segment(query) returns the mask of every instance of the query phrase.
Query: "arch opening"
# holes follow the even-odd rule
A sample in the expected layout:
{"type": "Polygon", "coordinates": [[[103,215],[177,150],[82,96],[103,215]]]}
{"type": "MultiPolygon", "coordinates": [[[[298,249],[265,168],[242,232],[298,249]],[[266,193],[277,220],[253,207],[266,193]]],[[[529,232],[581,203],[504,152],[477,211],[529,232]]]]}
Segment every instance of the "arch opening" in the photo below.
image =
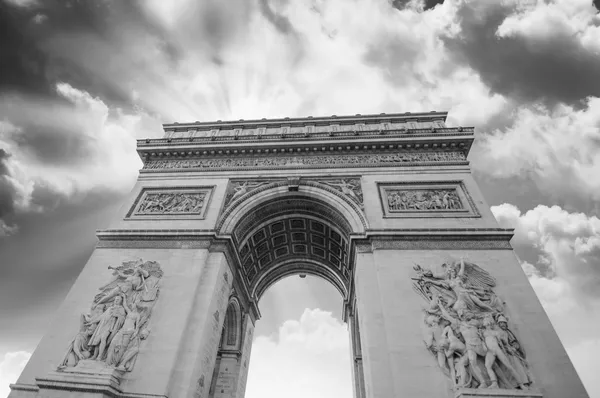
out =
{"type": "MultiPolygon", "coordinates": [[[[356,224],[356,218],[350,218],[344,212],[344,208],[330,198],[330,193],[319,195],[296,192],[272,192],[266,191],[253,199],[254,206],[239,204],[240,210],[245,209],[243,214],[232,213],[231,217],[236,220],[235,226],[230,231],[238,251],[242,274],[248,287],[251,298],[258,301],[268,287],[284,277],[298,273],[320,276],[332,283],[341,294],[345,303],[350,297],[353,270],[353,254],[351,248],[351,238],[356,232],[361,233],[364,226],[356,224]]],[[[224,225],[228,228],[229,223],[225,221],[224,225]]]]}

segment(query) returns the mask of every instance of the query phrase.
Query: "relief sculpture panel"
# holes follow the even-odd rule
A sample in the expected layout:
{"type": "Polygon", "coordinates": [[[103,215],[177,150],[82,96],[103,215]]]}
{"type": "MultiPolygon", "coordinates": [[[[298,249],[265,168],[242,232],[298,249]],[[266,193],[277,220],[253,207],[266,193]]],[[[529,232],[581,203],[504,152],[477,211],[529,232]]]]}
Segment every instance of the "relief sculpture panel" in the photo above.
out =
{"type": "Polygon", "coordinates": [[[379,184],[380,194],[384,217],[479,217],[478,212],[462,181],[427,181],[425,182],[411,182],[385,183],[379,184]]]}
{"type": "Polygon", "coordinates": [[[387,197],[388,206],[391,211],[408,211],[413,210],[420,211],[459,210],[464,208],[458,195],[455,189],[440,190],[388,190],[387,197]]]}
{"type": "Polygon", "coordinates": [[[462,259],[441,265],[442,272],[438,274],[419,265],[413,266],[417,274],[413,279],[413,289],[427,302],[423,316],[423,337],[425,345],[437,362],[440,369],[451,381],[454,389],[482,389],[529,390],[532,382],[525,351],[509,326],[509,319],[505,314],[505,303],[493,292],[496,285],[496,279],[482,268],[462,259]]]}
{"type": "Polygon", "coordinates": [[[192,188],[177,187],[163,189],[147,188],[143,189],[126,217],[131,218],[147,218],[151,219],[162,216],[173,217],[186,217],[203,218],[211,192],[211,188],[192,188]]]}
{"type": "Polygon", "coordinates": [[[159,264],[153,261],[145,261],[141,260],[124,262],[119,267],[107,267],[113,271],[114,279],[106,285],[100,288],[100,292],[95,296],[89,312],[80,316],[79,331],[70,344],[62,361],[58,367],[58,371],[65,371],[71,368],[109,368],[128,373],[133,369],[143,340],[147,338],[150,332],[148,324],[155,303],[159,295],[160,283],[163,273],[159,264]]]}

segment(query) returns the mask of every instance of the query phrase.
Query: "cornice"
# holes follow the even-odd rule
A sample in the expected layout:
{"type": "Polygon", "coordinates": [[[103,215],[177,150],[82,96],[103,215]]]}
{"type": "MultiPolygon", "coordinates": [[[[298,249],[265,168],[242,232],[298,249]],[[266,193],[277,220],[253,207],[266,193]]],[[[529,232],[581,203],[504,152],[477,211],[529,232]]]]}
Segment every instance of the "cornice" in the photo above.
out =
{"type": "Polygon", "coordinates": [[[339,116],[335,115],[314,117],[313,116],[293,118],[287,117],[283,118],[265,119],[267,118],[258,119],[221,121],[221,120],[205,122],[195,121],[197,122],[163,124],[164,130],[184,130],[192,128],[201,128],[244,127],[279,126],[283,125],[292,126],[317,125],[339,123],[337,124],[354,123],[378,123],[398,121],[420,121],[441,120],[445,122],[447,117],[447,112],[442,112],[432,111],[430,112],[407,113],[374,114],[360,115],[362,114],[339,116]]]}
{"type": "Polygon", "coordinates": [[[370,131],[353,131],[316,133],[310,134],[285,134],[226,136],[216,134],[210,137],[197,137],[193,136],[177,138],[143,139],[137,141],[137,150],[142,159],[150,154],[176,151],[206,153],[222,151],[232,153],[259,149],[266,153],[272,152],[277,149],[293,147],[298,148],[309,148],[313,146],[354,147],[378,145],[385,148],[391,145],[395,147],[408,148],[416,146],[424,148],[449,146],[453,144],[468,152],[474,138],[474,128],[405,129],[370,131]]]}

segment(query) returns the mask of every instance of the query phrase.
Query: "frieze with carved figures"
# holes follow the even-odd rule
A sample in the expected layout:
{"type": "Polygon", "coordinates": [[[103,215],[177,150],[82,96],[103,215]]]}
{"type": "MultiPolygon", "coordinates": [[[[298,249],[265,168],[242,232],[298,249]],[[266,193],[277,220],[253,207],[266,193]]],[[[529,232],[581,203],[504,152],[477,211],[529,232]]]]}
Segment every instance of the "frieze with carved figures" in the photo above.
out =
{"type": "Polygon", "coordinates": [[[248,157],[214,158],[154,159],[146,160],[143,170],[189,169],[235,169],[256,167],[265,168],[327,166],[336,167],[351,167],[390,166],[414,163],[449,162],[466,162],[465,154],[461,151],[432,151],[428,152],[400,152],[385,154],[362,154],[350,155],[346,154],[325,156],[321,155],[291,156],[248,157]]]}

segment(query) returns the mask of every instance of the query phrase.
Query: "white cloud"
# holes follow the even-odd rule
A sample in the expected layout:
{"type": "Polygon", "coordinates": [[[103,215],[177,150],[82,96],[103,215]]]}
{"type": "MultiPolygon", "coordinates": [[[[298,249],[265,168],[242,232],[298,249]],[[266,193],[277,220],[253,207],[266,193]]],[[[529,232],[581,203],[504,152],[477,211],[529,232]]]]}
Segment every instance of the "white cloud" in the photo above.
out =
{"type": "Polygon", "coordinates": [[[0,362],[0,397],[7,397],[10,392],[9,384],[15,383],[21,372],[27,363],[31,355],[29,352],[21,351],[9,352],[5,354],[3,359],[0,362]]]}
{"type": "Polygon", "coordinates": [[[334,318],[330,312],[325,312],[319,309],[306,309],[298,321],[289,319],[280,327],[278,336],[255,336],[250,363],[246,394],[246,398],[279,398],[283,396],[291,398],[347,398],[352,397],[351,365],[349,341],[349,334],[344,324],[334,318]]]}
{"type": "Polygon", "coordinates": [[[597,289],[600,278],[600,220],[594,216],[588,216],[582,213],[570,213],[557,206],[539,206],[523,214],[513,205],[504,203],[491,209],[501,226],[515,228],[514,246],[517,253],[533,248],[539,256],[532,262],[522,261],[522,266],[572,360],[575,367],[591,397],[600,397],[600,389],[597,380],[597,370],[600,365],[600,341],[597,337],[600,326],[600,297],[597,289]]]}
{"type": "Polygon", "coordinates": [[[553,111],[540,106],[522,108],[516,112],[514,125],[505,131],[497,130],[489,134],[479,136],[472,154],[473,166],[479,170],[495,177],[503,178],[528,175],[545,191],[564,199],[577,198],[600,200],[600,181],[597,177],[600,171],[600,98],[589,98],[584,109],[578,109],[565,105],[558,105],[553,111]]]}
{"type": "Polygon", "coordinates": [[[4,0],[7,4],[19,7],[28,8],[39,6],[39,4],[38,0],[4,0]]]}
{"type": "Polygon", "coordinates": [[[533,45],[540,42],[550,42],[559,36],[577,38],[583,46],[592,51],[600,51],[600,18],[591,1],[585,0],[555,0],[551,1],[516,1],[518,11],[504,20],[497,30],[497,35],[502,38],[519,36],[525,38],[533,45]]]}
{"type": "Polygon", "coordinates": [[[31,201],[35,186],[44,186],[60,196],[73,199],[99,187],[125,193],[133,184],[142,163],[135,151],[136,138],[161,136],[162,132],[159,122],[141,110],[134,113],[125,113],[120,109],[111,107],[101,100],[66,83],[59,83],[56,88],[58,94],[69,102],[43,101],[25,97],[0,97],[0,112],[10,116],[0,123],[0,148],[11,154],[5,161],[9,174],[5,176],[15,191],[14,202],[17,211],[41,211],[40,207],[31,201]],[[34,121],[43,121],[43,127],[36,125],[34,121]]]}

